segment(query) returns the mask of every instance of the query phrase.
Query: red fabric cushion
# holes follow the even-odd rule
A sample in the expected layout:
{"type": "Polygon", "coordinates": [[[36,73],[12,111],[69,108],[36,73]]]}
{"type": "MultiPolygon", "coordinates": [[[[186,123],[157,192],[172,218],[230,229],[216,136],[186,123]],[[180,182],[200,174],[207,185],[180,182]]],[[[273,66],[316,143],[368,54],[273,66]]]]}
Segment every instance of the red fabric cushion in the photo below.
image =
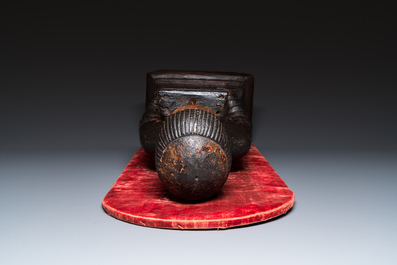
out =
{"type": "Polygon", "coordinates": [[[154,167],[154,159],[140,148],[103,200],[103,208],[109,215],[124,221],[145,226],[176,229],[223,229],[236,226],[240,226],[264,221],[286,213],[294,204],[294,194],[256,148],[252,146],[248,154],[242,158],[240,162],[234,164],[227,180],[220,192],[214,197],[204,202],[194,203],[178,200],[164,189],[154,167]]]}

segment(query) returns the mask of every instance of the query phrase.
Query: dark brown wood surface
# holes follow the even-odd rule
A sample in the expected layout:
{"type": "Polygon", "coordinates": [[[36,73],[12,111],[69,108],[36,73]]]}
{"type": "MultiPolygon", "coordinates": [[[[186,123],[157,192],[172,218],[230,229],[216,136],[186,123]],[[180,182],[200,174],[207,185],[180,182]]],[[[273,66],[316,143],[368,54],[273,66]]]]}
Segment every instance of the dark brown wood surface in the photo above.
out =
{"type": "Polygon", "coordinates": [[[218,72],[195,71],[159,70],[147,74],[146,105],[147,106],[150,104],[155,96],[157,90],[162,87],[183,88],[197,88],[201,89],[206,88],[216,89],[220,88],[237,89],[241,90],[244,94],[242,100],[244,103],[246,113],[250,122],[252,119],[254,76],[250,74],[242,73],[218,72]]]}

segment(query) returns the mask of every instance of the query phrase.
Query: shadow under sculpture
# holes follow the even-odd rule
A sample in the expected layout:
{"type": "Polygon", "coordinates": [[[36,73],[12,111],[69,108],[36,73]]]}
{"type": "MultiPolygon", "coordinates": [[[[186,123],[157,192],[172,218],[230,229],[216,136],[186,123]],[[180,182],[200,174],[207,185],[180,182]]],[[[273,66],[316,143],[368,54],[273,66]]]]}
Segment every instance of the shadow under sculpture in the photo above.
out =
{"type": "Polygon", "coordinates": [[[253,76],[248,74],[215,72],[199,72],[162,70],[147,74],[146,110],[140,123],[140,140],[143,149],[155,156],[156,169],[162,183],[171,193],[180,198],[188,200],[201,200],[209,198],[220,190],[226,181],[233,161],[238,160],[250,150],[252,129],[251,123],[252,115],[253,76]]]}

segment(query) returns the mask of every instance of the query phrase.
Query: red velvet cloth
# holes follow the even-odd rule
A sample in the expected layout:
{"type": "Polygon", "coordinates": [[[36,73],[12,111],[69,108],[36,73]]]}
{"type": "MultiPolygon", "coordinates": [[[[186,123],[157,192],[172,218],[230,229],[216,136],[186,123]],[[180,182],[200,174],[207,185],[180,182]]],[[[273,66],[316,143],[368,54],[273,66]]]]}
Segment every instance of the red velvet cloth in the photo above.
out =
{"type": "Polygon", "coordinates": [[[160,182],[154,167],[154,159],[140,148],[103,200],[103,208],[108,214],[120,220],[144,226],[175,229],[220,229],[251,224],[264,221],[286,213],[294,204],[294,194],[256,148],[252,146],[248,154],[241,159],[240,163],[234,164],[227,180],[220,192],[215,197],[203,202],[195,203],[180,201],[167,192],[160,182]]]}

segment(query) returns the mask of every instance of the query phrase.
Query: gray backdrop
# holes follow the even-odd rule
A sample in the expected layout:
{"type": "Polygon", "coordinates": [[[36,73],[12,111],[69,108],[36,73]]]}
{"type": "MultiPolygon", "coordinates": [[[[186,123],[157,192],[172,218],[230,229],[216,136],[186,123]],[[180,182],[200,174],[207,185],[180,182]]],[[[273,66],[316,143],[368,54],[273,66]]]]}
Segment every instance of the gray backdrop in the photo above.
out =
{"type": "Polygon", "coordinates": [[[52,6],[33,3],[5,4],[1,10],[0,149],[0,264],[348,264],[393,264],[397,263],[396,203],[395,194],[397,186],[396,96],[391,91],[396,89],[396,38],[393,20],[395,11],[389,6],[362,4],[358,6],[322,2],[322,6],[282,1],[275,3],[244,1],[237,3],[208,1],[192,2],[146,2],[126,5],[102,4],[66,6],[55,1],[52,6]],[[139,147],[138,124],[144,109],[146,73],[159,69],[206,70],[252,73],[255,77],[254,110],[254,143],[296,195],[296,204],[287,215],[261,224],[221,231],[177,231],[147,228],[122,222],[107,215],[101,208],[101,201],[139,147]]]}

